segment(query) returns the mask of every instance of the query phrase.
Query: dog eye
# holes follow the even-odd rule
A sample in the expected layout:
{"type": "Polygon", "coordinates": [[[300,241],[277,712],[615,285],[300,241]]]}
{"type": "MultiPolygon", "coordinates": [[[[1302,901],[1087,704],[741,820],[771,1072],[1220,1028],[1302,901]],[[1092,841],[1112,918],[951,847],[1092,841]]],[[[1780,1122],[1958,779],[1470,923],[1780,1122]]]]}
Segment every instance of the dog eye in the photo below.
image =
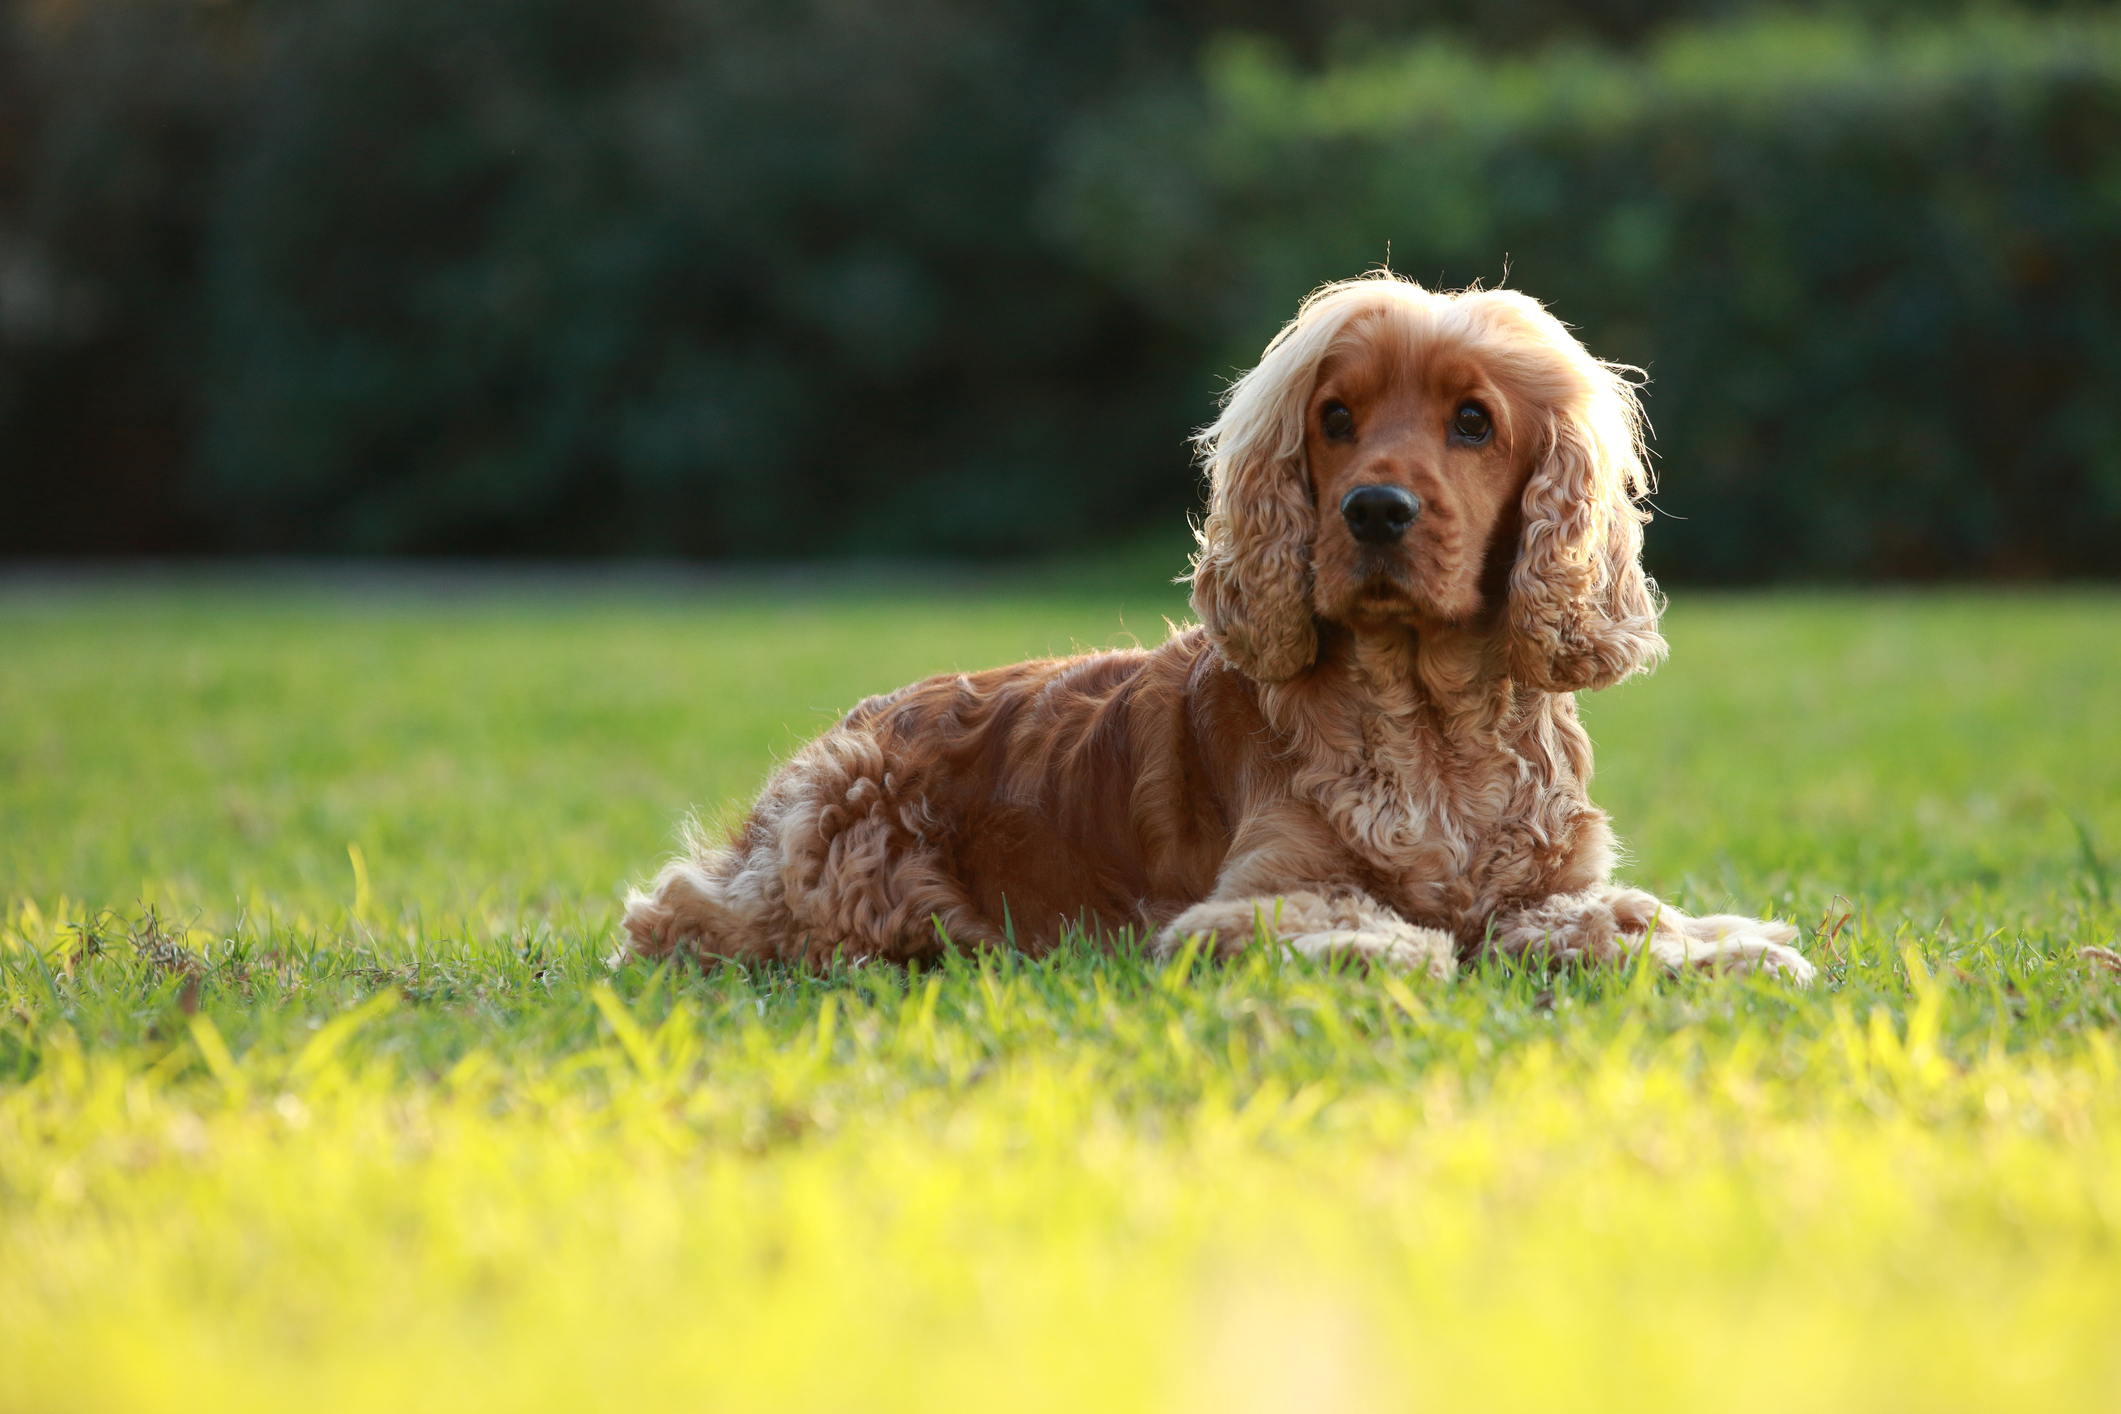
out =
{"type": "Polygon", "coordinates": [[[1492,429],[1491,421],[1487,413],[1478,404],[1468,403],[1460,407],[1454,417],[1453,428],[1456,434],[1468,441],[1477,443],[1486,440],[1492,429]]]}
{"type": "Polygon", "coordinates": [[[1328,437],[1339,439],[1349,437],[1353,431],[1354,421],[1352,411],[1339,401],[1329,401],[1324,407],[1321,417],[1322,429],[1328,437]]]}

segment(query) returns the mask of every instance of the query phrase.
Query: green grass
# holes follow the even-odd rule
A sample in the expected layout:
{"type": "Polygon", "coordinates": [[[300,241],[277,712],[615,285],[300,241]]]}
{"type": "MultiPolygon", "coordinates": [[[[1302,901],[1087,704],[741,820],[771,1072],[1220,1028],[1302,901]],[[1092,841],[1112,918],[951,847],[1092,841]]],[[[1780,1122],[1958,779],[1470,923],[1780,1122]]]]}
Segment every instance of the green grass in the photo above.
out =
{"type": "Polygon", "coordinates": [[[1261,958],[1221,967],[1097,955],[957,958],[930,972],[606,971],[619,888],[669,849],[682,810],[737,808],[773,760],[860,696],[935,671],[1160,634],[1170,590],[1093,580],[689,593],[643,586],[418,595],[246,580],[0,594],[0,1409],[632,1409],[2111,1408],[2121,1401],[2121,981],[2078,955],[2121,925],[2121,596],[1680,598],[1664,671],[1584,703],[1600,754],[1596,791],[1638,853],[1631,877],[1685,903],[1796,918],[1829,981],[1808,996],[1769,981],[1480,967],[1443,986],[1261,958]]]}

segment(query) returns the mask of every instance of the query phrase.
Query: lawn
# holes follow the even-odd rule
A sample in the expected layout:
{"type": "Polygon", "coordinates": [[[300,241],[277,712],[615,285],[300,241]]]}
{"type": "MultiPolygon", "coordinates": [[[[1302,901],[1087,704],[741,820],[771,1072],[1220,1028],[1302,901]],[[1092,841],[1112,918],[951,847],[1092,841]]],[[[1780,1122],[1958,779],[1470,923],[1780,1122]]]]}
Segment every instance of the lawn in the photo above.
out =
{"type": "Polygon", "coordinates": [[[1069,949],[1042,962],[963,956],[931,971],[607,970],[620,888],[670,849],[681,812],[737,809],[774,759],[860,697],[927,673],[1160,635],[1183,604],[1151,578],[1089,572],[1024,580],[687,583],[650,580],[16,582],[0,603],[0,1410],[623,1410],[2114,1409],[2121,1399],[2121,980],[2078,950],[2114,946],[2121,891],[2121,595],[1679,596],[1664,670],[1583,703],[1634,879],[1690,907],[1762,910],[1799,921],[1827,983],[1806,995],[1772,981],[1478,967],[1441,986],[1260,957],[1220,967],[1069,949]]]}

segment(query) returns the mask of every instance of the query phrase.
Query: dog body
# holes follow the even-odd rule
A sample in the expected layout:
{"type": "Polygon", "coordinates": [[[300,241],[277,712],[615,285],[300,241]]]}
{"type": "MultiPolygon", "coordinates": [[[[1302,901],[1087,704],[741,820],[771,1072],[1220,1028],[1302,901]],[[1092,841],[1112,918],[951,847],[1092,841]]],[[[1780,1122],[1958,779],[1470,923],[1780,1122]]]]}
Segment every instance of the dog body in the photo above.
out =
{"type": "Polygon", "coordinates": [[[629,905],[625,924],[635,952],[818,962],[836,955],[912,959],[951,943],[1045,949],[1069,927],[1134,932],[1165,953],[1198,936],[1226,954],[1268,938],[1306,954],[1349,953],[1441,975],[1483,947],[1608,961],[1648,949],[1661,963],[1763,966],[1810,980],[1789,925],[1734,917],[1693,919],[1608,879],[1617,855],[1607,818],[1587,797],[1593,756],[1572,693],[1620,680],[1661,656],[1657,594],[1638,566],[1644,481],[1634,390],[1528,298],[1499,290],[1442,296],[1388,275],[1326,287],[1308,300],[1202,436],[1212,501],[1192,579],[1200,623],[1153,649],[1095,654],[931,679],[862,704],[777,771],[732,841],[698,840],[629,905]]]}

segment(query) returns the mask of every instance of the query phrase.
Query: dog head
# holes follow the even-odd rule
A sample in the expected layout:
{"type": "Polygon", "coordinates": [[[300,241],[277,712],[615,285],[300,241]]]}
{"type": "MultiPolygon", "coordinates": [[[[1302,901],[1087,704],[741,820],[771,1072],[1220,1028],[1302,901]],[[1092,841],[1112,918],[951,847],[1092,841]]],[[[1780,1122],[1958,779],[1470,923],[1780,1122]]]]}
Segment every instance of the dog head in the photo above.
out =
{"type": "Polygon", "coordinates": [[[1225,658],[1250,677],[1274,683],[1302,674],[1316,658],[1318,619],[1362,633],[1465,628],[1505,633],[1508,672],[1531,687],[1554,692],[1603,687],[1646,666],[1662,653],[1657,592],[1639,566],[1645,485],[1639,402],[1622,369],[1598,361],[1532,298],[1506,290],[1435,294],[1399,277],[1383,274],[1326,286],[1309,297],[1252,370],[1232,386],[1220,418],[1197,438],[1211,477],[1210,508],[1193,568],[1193,605],[1225,658]]]}

